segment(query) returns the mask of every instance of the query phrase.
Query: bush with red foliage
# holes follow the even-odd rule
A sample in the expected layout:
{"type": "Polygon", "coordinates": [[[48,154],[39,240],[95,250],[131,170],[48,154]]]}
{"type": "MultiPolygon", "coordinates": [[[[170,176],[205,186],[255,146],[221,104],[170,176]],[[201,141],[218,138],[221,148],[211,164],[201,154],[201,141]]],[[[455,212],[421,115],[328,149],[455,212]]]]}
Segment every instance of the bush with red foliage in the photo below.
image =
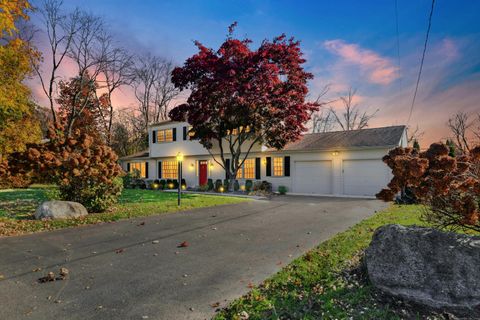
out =
{"type": "Polygon", "coordinates": [[[480,146],[475,147],[468,153],[453,157],[449,153],[449,148],[444,143],[433,143],[426,152],[419,153],[412,148],[397,148],[392,150],[382,159],[392,170],[394,176],[387,188],[377,194],[377,198],[390,202],[398,193],[402,193],[408,187],[420,202],[428,207],[424,215],[425,220],[440,228],[458,229],[459,228],[480,231],[480,209],[480,146]]]}
{"type": "Polygon", "coordinates": [[[47,143],[28,145],[26,152],[11,154],[8,158],[8,164],[2,166],[4,176],[21,178],[25,177],[34,181],[50,182],[58,185],[61,199],[66,200],[80,202],[86,207],[89,212],[99,212],[103,211],[116,201],[122,190],[123,186],[121,180],[116,178],[122,174],[122,169],[117,163],[117,155],[101,141],[95,139],[90,135],[77,129],[73,131],[69,137],[65,137],[63,126],[58,124],[49,129],[48,135],[49,139],[47,143]]]}

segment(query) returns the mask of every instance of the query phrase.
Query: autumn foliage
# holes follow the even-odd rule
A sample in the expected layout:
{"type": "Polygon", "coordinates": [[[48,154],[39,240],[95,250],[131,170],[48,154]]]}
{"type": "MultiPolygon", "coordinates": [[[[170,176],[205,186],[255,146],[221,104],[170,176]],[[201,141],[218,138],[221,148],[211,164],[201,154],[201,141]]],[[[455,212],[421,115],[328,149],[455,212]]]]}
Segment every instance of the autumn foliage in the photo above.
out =
{"type": "Polygon", "coordinates": [[[194,136],[205,148],[219,147],[223,164],[230,177],[234,177],[243,160],[238,157],[247,155],[253,143],[260,143],[272,148],[281,149],[289,142],[294,141],[306,130],[305,125],[314,111],[318,110],[318,103],[305,101],[308,92],[307,81],[314,77],[302,68],[305,61],[298,41],[281,35],[270,41],[265,39],[257,49],[251,49],[251,39],[237,39],[232,36],[236,23],[230,26],[227,38],[217,50],[208,48],[199,42],[195,42],[199,52],[186,60],[183,66],[175,68],[172,73],[172,82],[178,88],[192,90],[187,103],[172,109],[169,115],[175,121],[187,121],[191,125],[194,136]],[[231,168],[227,168],[223,154],[222,141],[227,143],[225,147],[232,156],[231,168]]]}
{"type": "Polygon", "coordinates": [[[49,129],[48,135],[49,141],[45,143],[29,145],[26,151],[14,153],[8,157],[8,164],[4,163],[2,168],[0,165],[0,176],[3,172],[5,178],[15,181],[19,180],[28,183],[39,181],[53,183],[59,186],[60,195],[63,200],[80,202],[91,212],[100,212],[116,201],[122,190],[122,183],[117,178],[122,172],[121,168],[117,163],[117,155],[107,146],[86,133],[82,133],[77,129],[66,139],[64,129],[60,124],[49,129]]]}
{"type": "Polygon", "coordinates": [[[454,229],[459,228],[480,231],[480,146],[475,147],[468,153],[454,157],[449,154],[449,147],[441,143],[434,143],[425,152],[419,152],[411,148],[398,148],[391,150],[383,160],[392,170],[394,176],[387,188],[378,193],[377,197],[386,201],[390,201],[398,194],[403,192],[408,188],[420,202],[430,208],[425,213],[424,218],[436,226],[454,229]]]}

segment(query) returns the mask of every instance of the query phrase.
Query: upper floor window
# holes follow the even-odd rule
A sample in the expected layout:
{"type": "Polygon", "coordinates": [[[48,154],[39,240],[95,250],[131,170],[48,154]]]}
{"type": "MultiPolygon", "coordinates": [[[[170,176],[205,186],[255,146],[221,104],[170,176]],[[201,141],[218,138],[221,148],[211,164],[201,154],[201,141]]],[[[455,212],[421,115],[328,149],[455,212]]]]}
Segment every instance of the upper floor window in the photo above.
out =
{"type": "Polygon", "coordinates": [[[173,136],[173,129],[165,129],[163,130],[158,130],[157,133],[157,137],[156,141],[159,143],[166,142],[170,142],[174,141],[173,136]]]}
{"type": "Polygon", "coordinates": [[[283,176],[284,174],[284,158],[282,157],[274,157],[273,160],[273,175],[276,176],[283,176]]]}

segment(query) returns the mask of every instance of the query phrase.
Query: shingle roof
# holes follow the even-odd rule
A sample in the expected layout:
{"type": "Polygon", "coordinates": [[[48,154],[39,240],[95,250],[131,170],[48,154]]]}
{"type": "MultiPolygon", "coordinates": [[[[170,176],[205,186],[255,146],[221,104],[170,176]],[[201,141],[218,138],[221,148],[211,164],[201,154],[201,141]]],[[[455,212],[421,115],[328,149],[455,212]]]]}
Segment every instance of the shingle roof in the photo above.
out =
{"type": "Polygon", "coordinates": [[[125,156],[120,158],[119,160],[135,159],[138,158],[148,158],[149,156],[149,150],[147,149],[148,150],[144,150],[131,155],[125,156]]]}
{"type": "Polygon", "coordinates": [[[298,141],[287,144],[283,150],[288,151],[328,150],[367,147],[393,147],[398,145],[407,126],[402,125],[400,126],[394,126],[375,128],[370,128],[358,130],[344,131],[337,131],[331,132],[306,134],[298,141]]]}

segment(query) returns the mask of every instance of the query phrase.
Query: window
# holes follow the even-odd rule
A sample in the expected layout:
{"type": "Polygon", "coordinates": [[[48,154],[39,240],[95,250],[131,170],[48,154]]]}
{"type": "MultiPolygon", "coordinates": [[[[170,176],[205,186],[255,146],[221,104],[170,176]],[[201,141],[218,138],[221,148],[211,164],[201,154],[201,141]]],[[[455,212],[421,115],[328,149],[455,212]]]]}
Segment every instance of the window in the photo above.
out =
{"type": "Polygon", "coordinates": [[[162,174],[164,179],[178,179],[178,165],[177,161],[163,161],[162,164],[162,174]]]}
{"type": "Polygon", "coordinates": [[[188,126],[187,128],[187,132],[190,140],[192,140],[195,134],[195,132],[193,130],[192,126],[188,126]]]}
{"type": "Polygon", "coordinates": [[[246,179],[254,179],[255,177],[255,159],[246,159],[243,166],[243,178],[246,179]]]}
{"type": "Polygon", "coordinates": [[[157,133],[157,143],[168,142],[172,142],[173,140],[173,129],[167,129],[163,130],[158,130],[157,133]]]}
{"type": "Polygon", "coordinates": [[[273,160],[273,175],[276,176],[283,176],[284,174],[284,161],[283,157],[274,157],[273,160]]]}
{"type": "Polygon", "coordinates": [[[129,172],[133,174],[138,173],[140,179],[141,178],[146,178],[146,166],[145,162],[132,162],[134,163],[130,163],[130,168],[129,172]]]}

